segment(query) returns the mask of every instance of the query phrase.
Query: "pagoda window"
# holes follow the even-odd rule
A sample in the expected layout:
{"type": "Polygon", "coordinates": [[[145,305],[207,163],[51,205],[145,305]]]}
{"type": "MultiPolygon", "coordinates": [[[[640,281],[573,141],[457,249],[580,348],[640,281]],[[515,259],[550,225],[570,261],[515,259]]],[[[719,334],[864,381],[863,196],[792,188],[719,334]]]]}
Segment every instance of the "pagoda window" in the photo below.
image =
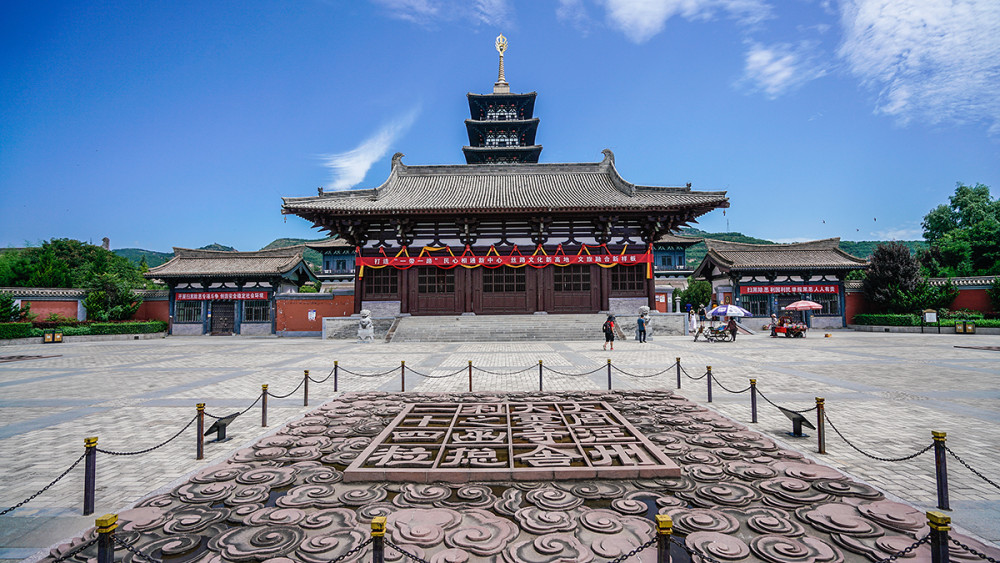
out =
{"type": "Polygon", "coordinates": [[[634,266],[626,266],[621,265],[611,268],[611,291],[620,294],[634,294],[643,295],[646,289],[645,266],[640,265],[634,266]]]}
{"type": "Polygon", "coordinates": [[[519,146],[518,138],[516,132],[499,131],[497,132],[489,132],[487,135],[485,145],[489,147],[500,147],[519,146]]]}
{"type": "Polygon", "coordinates": [[[398,293],[398,273],[396,269],[391,267],[384,267],[379,269],[371,268],[367,268],[363,278],[365,293],[367,297],[377,296],[387,298],[395,298],[398,293]]]}
{"type": "Polygon", "coordinates": [[[512,107],[506,106],[489,107],[486,112],[486,120],[493,121],[498,121],[513,120],[517,119],[517,111],[512,107]]]}
{"type": "Polygon", "coordinates": [[[526,292],[526,276],[524,268],[499,267],[494,269],[484,269],[483,274],[483,291],[486,293],[505,293],[526,292]]]}
{"type": "Polygon", "coordinates": [[[434,268],[421,268],[418,272],[418,293],[427,294],[454,293],[455,289],[455,274],[453,270],[445,270],[434,268]]]}

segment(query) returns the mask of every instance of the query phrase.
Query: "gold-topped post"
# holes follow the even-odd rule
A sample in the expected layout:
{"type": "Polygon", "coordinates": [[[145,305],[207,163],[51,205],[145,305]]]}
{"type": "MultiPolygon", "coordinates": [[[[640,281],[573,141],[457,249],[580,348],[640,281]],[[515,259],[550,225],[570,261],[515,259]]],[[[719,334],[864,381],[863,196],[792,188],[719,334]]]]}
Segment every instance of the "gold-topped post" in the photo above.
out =
{"type": "Polygon", "coordinates": [[[494,86],[493,94],[504,94],[510,92],[510,88],[505,78],[504,61],[504,54],[508,47],[507,38],[501,34],[496,37],[495,46],[499,54],[499,66],[498,79],[494,86]]]}
{"type": "Polygon", "coordinates": [[[655,517],[658,541],[657,544],[657,562],[670,562],[670,540],[672,532],[672,518],[668,515],[658,513],[655,517]]]}
{"type": "Polygon", "coordinates": [[[937,508],[944,510],[950,510],[948,487],[946,444],[947,432],[932,431],[932,435],[934,447],[935,459],[936,479],[938,502],[937,508]]]}
{"type": "Polygon", "coordinates": [[[114,532],[118,525],[118,515],[109,513],[100,517],[95,520],[96,530],[98,534],[98,555],[97,559],[98,563],[112,563],[114,560],[114,532]]]}
{"type": "Polygon", "coordinates": [[[96,460],[98,437],[84,437],[85,449],[85,457],[84,462],[85,466],[83,515],[87,516],[93,514],[95,509],[96,481],[96,460]]]}
{"type": "Polygon", "coordinates": [[[949,535],[951,518],[943,513],[935,511],[928,511],[926,514],[930,531],[931,557],[932,563],[945,563],[949,561],[949,535]]]}
{"type": "Polygon", "coordinates": [[[386,517],[382,516],[377,516],[372,519],[371,526],[371,536],[373,552],[373,562],[378,563],[384,563],[384,538],[386,530],[386,517]]]}

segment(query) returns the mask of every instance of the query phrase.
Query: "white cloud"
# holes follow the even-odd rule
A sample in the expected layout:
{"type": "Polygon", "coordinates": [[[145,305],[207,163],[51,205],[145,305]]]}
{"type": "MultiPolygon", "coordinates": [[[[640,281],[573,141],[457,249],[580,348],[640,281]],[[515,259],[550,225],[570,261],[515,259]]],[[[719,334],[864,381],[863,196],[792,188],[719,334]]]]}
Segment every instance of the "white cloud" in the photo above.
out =
{"type": "Polygon", "coordinates": [[[913,119],[924,119],[931,123],[983,121],[991,122],[993,133],[1000,132],[1000,30],[1000,2],[993,0],[843,0],[841,7],[841,22],[844,28],[844,37],[839,52],[851,71],[867,85],[880,91],[876,112],[897,117],[905,123],[913,119]]]}
{"type": "Polygon", "coordinates": [[[769,17],[771,8],[764,0],[603,0],[611,23],[623,32],[632,42],[641,43],[646,41],[662,31],[667,21],[675,15],[690,20],[708,20],[714,18],[717,12],[724,12],[744,24],[753,24],[769,17]]]}
{"type": "Polygon", "coordinates": [[[885,240],[889,241],[898,240],[923,240],[923,231],[921,228],[905,227],[898,227],[885,230],[871,232],[870,234],[875,237],[875,240],[885,240]]]}
{"type": "Polygon", "coordinates": [[[793,237],[789,238],[780,238],[774,239],[771,241],[780,244],[790,244],[795,243],[806,242],[816,240],[815,237],[793,237]]]}
{"type": "Polygon", "coordinates": [[[384,125],[375,133],[355,148],[346,152],[321,156],[324,164],[332,170],[332,180],[326,187],[332,190],[341,190],[353,188],[361,182],[374,162],[384,157],[389,151],[392,144],[412,126],[419,112],[419,108],[415,108],[408,113],[384,125]]]}
{"type": "Polygon", "coordinates": [[[510,23],[512,11],[510,0],[476,0],[472,1],[454,0],[371,0],[386,8],[390,17],[412,22],[424,26],[429,26],[440,21],[469,20],[481,24],[493,26],[510,23]]]}
{"type": "Polygon", "coordinates": [[[557,20],[569,23],[584,35],[586,35],[590,27],[590,18],[584,5],[583,0],[559,0],[559,5],[556,10],[557,20]]]}
{"type": "Polygon", "coordinates": [[[811,80],[825,75],[825,69],[816,62],[815,57],[811,54],[812,46],[803,42],[797,47],[787,44],[779,44],[767,46],[752,42],[746,56],[743,82],[752,84],[753,89],[762,91],[772,99],[811,80]]]}

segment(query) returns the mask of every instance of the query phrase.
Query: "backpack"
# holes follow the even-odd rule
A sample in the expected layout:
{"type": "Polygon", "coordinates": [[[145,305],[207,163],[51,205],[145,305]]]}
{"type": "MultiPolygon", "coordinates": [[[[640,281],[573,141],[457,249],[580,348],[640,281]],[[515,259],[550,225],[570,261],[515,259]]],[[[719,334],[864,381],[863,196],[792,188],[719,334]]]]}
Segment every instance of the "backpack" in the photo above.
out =
{"type": "Polygon", "coordinates": [[[602,331],[606,333],[614,331],[613,330],[613,326],[612,321],[608,320],[606,320],[602,326],[602,331]]]}

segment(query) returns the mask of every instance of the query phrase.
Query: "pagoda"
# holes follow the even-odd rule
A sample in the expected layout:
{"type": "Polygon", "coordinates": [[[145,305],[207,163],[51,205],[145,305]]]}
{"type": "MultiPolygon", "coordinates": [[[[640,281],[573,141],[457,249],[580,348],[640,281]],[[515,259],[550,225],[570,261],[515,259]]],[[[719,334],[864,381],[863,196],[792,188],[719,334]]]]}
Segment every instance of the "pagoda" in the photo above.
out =
{"type": "Polygon", "coordinates": [[[510,163],[537,163],[542,147],[534,143],[539,120],[533,113],[536,92],[520,94],[510,92],[510,87],[505,78],[504,63],[504,54],[507,48],[507,39],[502,34],[497,37],[495,45],[499,55],[499,70],[492,94],[467,94],[471,117],[465,121],[469,139],[469,146],[462,147],[467,164],[510,163]]]}

